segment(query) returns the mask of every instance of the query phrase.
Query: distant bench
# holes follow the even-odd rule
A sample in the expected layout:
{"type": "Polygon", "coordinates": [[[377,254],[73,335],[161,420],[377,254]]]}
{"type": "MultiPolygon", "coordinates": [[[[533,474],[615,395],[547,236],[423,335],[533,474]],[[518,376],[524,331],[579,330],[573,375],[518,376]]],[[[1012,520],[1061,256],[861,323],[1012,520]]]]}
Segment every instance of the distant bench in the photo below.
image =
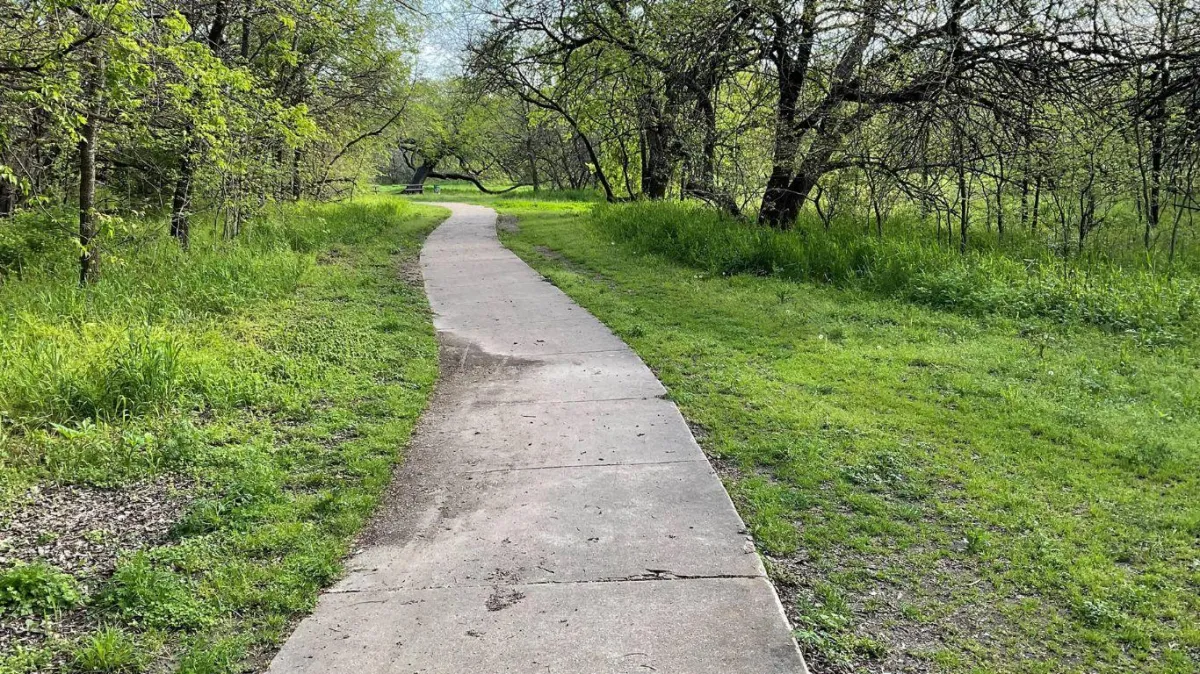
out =
{"type": "Polygon", "coordinates": [[[424,190],[424,184],[409,184],[404,186],[402,194],[423,194],[424,190]]]}

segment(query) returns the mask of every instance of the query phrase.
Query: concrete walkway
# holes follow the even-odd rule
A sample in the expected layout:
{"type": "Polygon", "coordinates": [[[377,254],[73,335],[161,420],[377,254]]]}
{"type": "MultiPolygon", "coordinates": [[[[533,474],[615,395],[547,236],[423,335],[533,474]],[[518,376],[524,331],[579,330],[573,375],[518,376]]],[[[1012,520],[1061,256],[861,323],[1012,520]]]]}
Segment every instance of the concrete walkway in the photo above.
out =
{"type": "Polygon", "coordinates": [[[436,674],[552,673],[557,674],[798,674],[806,671],[773,588],[724,489],[656,377],[620,339],[497,242],[494,210],[448,203],[454,214],[427,239],[420,261],[442,346],[443,375],[408,455],[361,550],[350,560],[348,577],[323,596],[315,613],[302,622],[271,665],[270,672],[436,674]]]}

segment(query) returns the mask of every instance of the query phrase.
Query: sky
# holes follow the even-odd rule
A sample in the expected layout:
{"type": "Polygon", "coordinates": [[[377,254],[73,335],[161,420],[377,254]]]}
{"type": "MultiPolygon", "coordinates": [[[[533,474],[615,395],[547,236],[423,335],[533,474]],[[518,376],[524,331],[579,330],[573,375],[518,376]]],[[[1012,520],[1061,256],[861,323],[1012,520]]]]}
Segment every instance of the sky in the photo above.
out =
{"type": "Polygon", "coordinates": [[[417,69],[418,76],[431,79],[456,74],[461,70],[463,50],[471,34],[481,26],[486,25],[488,19],[480,9],[481,0],[426,0],[423,4],[423,16],[425,23],[425,30],[420,42],[417,69]]]}

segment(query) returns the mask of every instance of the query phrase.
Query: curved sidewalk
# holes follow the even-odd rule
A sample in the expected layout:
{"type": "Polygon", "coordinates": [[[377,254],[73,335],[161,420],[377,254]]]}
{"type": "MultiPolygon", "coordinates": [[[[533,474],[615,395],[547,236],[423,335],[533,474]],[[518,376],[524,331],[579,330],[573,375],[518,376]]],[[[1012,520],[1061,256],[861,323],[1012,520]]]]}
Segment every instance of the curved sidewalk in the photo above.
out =
{"type": "Polygon", "coordinates": [[[558,674],[799,674],[806,671],[780,605],[727,494],[656,377],[617,336],[497,242],[494,210],[446,203],[453,213],[427,240],[420,260],[442,347],[442,377],[404,463],[344,580],[323,596],[314,614],[301,623],[270,666],[270,672],[429,674],[553,673],[558,674]]]}

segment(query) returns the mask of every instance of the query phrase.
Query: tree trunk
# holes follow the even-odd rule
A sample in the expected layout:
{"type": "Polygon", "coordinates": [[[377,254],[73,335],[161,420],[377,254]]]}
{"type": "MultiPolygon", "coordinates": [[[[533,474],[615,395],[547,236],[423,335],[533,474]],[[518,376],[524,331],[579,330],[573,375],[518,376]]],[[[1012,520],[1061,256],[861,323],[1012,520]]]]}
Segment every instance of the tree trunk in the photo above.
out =
{"type": "Polygon", "coordinates": [[[244,12],[241,22],[241,31],[239,53],[242,60],[245,61],[249,59],[253,22],[254,0],[246,0],[244,8],[244,12]]]}
{"type": "Polygon", "coordinates": [[[419,166],[418,166],[411,179],[410,185],[423,185],[429,176],[436,164],[436,162],[425,161],[419,166]]]}
{"type": "Polygon", "coordinates": [[[291,197],[293,201],[298,201],[302,193],[302,183],[300,173],[300,168],[302,152],[299,148],[293,150],[292,166],[291,189],[291,197]]]}
{"type": "MultiPolygon", "coordinates": [[[[996,216],[997,232],[999,240],[1003,241],[1005,234],[1005,222],[1004,203],[1003,199],[1006,180],[1005,169],[1005,165],[1003,157],[1003,153],[999,153],[999,174],[996,183],[996,216]]],[[[986,199],[986,190],[984,193],[986,199]]]]}
{"type": "Polygon", "coordinates": [[[16,190],[14,185],[6,179],[0,179],[0,218],[6,218],[10,217],[14,214],[16,205],[16,190]]]}
{"type": "Polygon", "coordinates": [[[191,209],[190,196],[190,190],[193,177],[193,167],[189,153],[185,152],[180,161],[179,173],[175,185],[172,202],[172,211],[170,223],[170,232],[172,237],[176,238],[182,248],[188,249],[190,242],[190,213],[191,209]]]}
{"type": "MultiPolygon", "coordinates": [[[[798,141],[792,128],[793,123],[795,99],[783,100],[784,96],[781,92],[780,110],[776,113],[785,117],[777,121],[772,171],[769,177],[760,210],[760,221],[776,229],[789,229],[794,225],[807,194],[807,189],[802,195],[795,187],[795,183],[800,182],[802,177],[796,177],[794,167],[798,141]]],[[[817,183],[812,181],[809,189],[817,183]]]]}
{"type": "Polygon", "coordinates": [[[1094,177],[1089,180],[1085,195],[1081,202],[1081,214],[1079,223],[1078,244],[1078,254],[1082,255],[1084,251],[1086,238],[1094,226],[1095,221],[1096,203],[1094,189],[1091,183],[1094,177]]]}
{"type": "Polygon", "coordinates": [[[959,212],[960,226],[960,241],[959,246],[961,255],[967,252],[969,222],[969,193],[967,184],[965,167],[960,164],[957,169],[957,179],[960,213],[959,212]]]}
{"type": "Polygon", "coordinates": [[[800,143],[804,134],[796,128],[797,107],[806,79],[813,50],[817,7],[815,0],[806,0],[798,25],[792,24],[783,12],[772,12],[774,36],[771,50],[777,73],[779,92],[775,113],[775,123],[772,154],[772,167],[760,209],[760,221],[776,229],[787,229],[793,227],[807,193],[799,196],[793,188],[795,177],[795,165],[800,143]],[[793,30],[800,30],[799,39],[795,40],[793,30]]]}
{"type": "Polygon", "coordinates": [[[229,22],[229,8],[225,0],[217,0],[215,6],[213,20],[206,41],[209,48],[216,55],[224,44],[225,38],[224,34],[229,22]]]}
{"type": "Polygon", "coordinates": [[[531,142],[526,142],[529,157],[530,169],[530,176],[534,192],[539,192],[541,188],[541,184],[537,161],[537,156],[533,149],[531,142]]]}
{"type": "Polygon", "coordinates": [[[655,122],[646,129],[644,134],[645,142],[645,169],[642,175],[642,196],[654,200],[661,200],[666,197],[670,182],[672,170],[668,145],[670,141],[670,134],[661,123],[655,122]]]}
{"type": "Polygon", "coordinates": [[[1020,211],[1019,215],[1021,228],[1023,229],[1028,221],[1029,211],[1029,198],[1030,188],[1028,176],[1024,175],[1021,181],[1021,190],[1020,211]]]}
{"type": "Polygon", "coordinates": [[[1042,188],[1042,181],[1040,176],[1035,178],[1034,193],[1034,197],[1030,232],[1036,234],[1040,218],[1040,212],[1042,188]]]}
{"type": "MultiPolygon", "coordinates": [[[[1176,205],[1175,212],[1169,245],[1168,262],[1168,268],[1172,270],[1175,258],[1182,216],[1185,206],[1181,203],[1176,205]]],[[[1190,226],[1194,217],[1194,210],[1188,210],[1188,216],[1190,226]]]]}
{"type": "Polygon", "coordinates": [[[91,69],[84,92],[85,104],[87,108],[85,122],[80,131],[80,139],[78,143],[79,165],[79,242],[81,250],[79,272],[79,279],[81,286],[93,282],[99,277],[100,253],[97,240],[98,228],[95,202],[96,192],[96,150],[99,128],[99,89],[103,63],[99,57],[93,56],[90,60],[91,69]]]}
{"type": "Polygon", "coordinates": [[[789,230],[793,228],[797,220],[800,211],[820,179],[828,170],[822,169],[803,170],[784,188],[776,191],[768,211],[767,202],[764,196],[764,210],[760,216],[765,222],[774,228],[782,230],[789,230]]]}
{"type": "MultiPolygon", "coordinates": [[[[1151,133],[1151,152],[1150,183],[1148,192],[1147,217],[1144,230],[1143,240],[1146,250],[1151,247],[1153,231],[1157,229],[1161,219],[1162,183],[1166,150],[1167,120],[1167,112],[1165,96],[1160,93],[1153,117],[1150,121],[1151,133]]],[[[1166,63],[1160,62],[1157,67],[1156,77],[1157,81],[1156,91],[1164,91],[1170,83],[1170,70],[1166,63]]]]}

